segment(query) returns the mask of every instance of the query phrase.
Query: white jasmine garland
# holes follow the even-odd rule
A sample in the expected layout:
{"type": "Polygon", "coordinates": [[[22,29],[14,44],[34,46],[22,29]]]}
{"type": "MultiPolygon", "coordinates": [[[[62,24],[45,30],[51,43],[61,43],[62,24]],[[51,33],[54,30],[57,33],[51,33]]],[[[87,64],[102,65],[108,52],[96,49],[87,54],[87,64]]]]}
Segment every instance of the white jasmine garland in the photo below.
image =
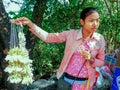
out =
{"type": "Polygon", "coordinates": [[[31,84],[33,81],[33,75],[32,70],[33,72],[32,65],[32,60],[30,59],[29,58],[28,52],[26,48],[25,47],[25,42],[26,44],[25,39],[25,37],[23,32],[19,32],[18,34],[19,40],[19,47],[15,47],[11,49],[10,50],[8,53],[8,54],[5,59],[8,63],[8,65],[5,69],[4,71],[9,73],[8,81],[12,82],[10,83],[14,83],[18,84],[19,83],[27,85],[31,84]]]}

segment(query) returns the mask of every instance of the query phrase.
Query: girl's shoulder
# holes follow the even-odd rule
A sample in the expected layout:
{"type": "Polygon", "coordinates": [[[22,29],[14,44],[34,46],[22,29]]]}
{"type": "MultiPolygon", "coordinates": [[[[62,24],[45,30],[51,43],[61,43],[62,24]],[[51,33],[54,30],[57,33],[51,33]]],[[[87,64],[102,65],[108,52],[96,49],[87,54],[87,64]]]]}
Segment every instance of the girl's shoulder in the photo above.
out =
{"type": "Polygon", "coordinates": [[[104,36],[101,34],[97,32],[94,32],[93,36],[96,40],[100,41],[98,40],[104,39],[104,36]]]}

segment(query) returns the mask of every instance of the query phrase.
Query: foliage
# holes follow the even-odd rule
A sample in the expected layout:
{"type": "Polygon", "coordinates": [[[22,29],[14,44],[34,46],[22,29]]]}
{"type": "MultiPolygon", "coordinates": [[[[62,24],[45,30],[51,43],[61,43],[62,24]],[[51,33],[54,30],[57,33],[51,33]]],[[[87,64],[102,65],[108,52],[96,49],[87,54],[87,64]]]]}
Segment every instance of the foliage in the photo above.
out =
{"type": "Polygon", "coordinates": [[[47,73],[55,73],[54,70],[55,72],[56,68],[58,68],[61,61],[61,57],[63,56],[63,53],[60,52],[64,52],[61,50],[65,47],[62,46],[65,46],[61,44],[63,43],[60,44],[59,42],[58,44],[52,43],[47,43],[47,44],[42,41],[38,40],[36,45],[35,46],[33,55],[34,61],[33,61],[35,65],[34,70],[35,68],[35,73],[39,73],[41,76],[45,74],[45,73],[49,74],[47,73]]]}

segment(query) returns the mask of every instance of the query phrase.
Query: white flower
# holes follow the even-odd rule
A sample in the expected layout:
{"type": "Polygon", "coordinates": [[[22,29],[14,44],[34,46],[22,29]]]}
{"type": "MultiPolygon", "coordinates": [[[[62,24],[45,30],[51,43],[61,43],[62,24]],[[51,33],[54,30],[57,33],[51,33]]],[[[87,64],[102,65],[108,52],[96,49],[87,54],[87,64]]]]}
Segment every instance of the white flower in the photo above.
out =
{"type": "Polygon", "coordinates": [[[9,67],[6,67],[4,71],[10,73],[14,72],[13,71],[13,69],[8,66],[9,67]]]}
{"type": "Polygon", "coordinates": [[[28,77],[24,77],[22,81],[22,84],[27,84],[28,85],[32,83],[33,81],[34,80],[28,77]]]}
{"type": "Polygon", "coordinates": [[[25,47],[26,41],[25,37],[23,32],[19,32],[18,34],[19,42],[19,46],[21,47],[25,47]]]}

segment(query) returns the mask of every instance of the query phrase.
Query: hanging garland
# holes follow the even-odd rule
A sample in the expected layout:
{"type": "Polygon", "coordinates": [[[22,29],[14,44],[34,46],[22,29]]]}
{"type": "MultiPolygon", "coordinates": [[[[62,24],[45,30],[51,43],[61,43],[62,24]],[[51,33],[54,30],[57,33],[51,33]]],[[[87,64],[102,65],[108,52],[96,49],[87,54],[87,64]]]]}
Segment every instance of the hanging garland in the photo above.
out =
{"type": "MultiPolygon", "coordinates": [[[[15,45],[11,44],[14,45],[10,47],[12,47],[8,53],[8,54],[5,59],[8,63],[8,65],[5,69],[4,71],[9,73],[8,81],[10,81],[12,83],[16,83],[16,84],[20,83],[26,85],[28,85],[32,83],[33,81],[33,75],[32,70],[33,72],[32,65],[32,61],[33,60],[29,59],[29,55],[27,49],[25,47],[26,42],[25,37],[25,36],[22,30],[19,29],[23,29],[19,26],[17,26],[16,30],[17,28],[19,32],[18,33],[18,39],[19,43],[17,44],[13,44],[15,45]]],[[[15,42],[15,39],[12,38],[13,42],[11,43],[15,42]]],[[[14,29],[16,28],[11,28],[14,29]]]]}

